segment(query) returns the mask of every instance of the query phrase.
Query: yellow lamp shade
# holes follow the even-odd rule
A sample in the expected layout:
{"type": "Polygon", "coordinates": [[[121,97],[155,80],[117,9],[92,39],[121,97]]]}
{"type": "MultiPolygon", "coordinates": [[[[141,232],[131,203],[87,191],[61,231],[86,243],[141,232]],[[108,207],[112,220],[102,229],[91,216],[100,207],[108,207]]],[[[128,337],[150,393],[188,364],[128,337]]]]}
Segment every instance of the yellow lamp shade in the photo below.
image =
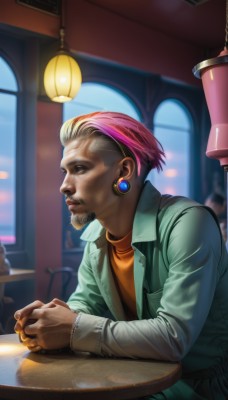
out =
{"type": "Polygon", "coordinates": [[[76,95],[80,88],[82,80],[81,72],[79,67],[76,61],[68,54],[60,53],[51,59],[48,63],[45,70],[44,75],[44,84],[45,90],[49,98],[53,101],[62,103],[64,102],[71,101],[76,95]]]}

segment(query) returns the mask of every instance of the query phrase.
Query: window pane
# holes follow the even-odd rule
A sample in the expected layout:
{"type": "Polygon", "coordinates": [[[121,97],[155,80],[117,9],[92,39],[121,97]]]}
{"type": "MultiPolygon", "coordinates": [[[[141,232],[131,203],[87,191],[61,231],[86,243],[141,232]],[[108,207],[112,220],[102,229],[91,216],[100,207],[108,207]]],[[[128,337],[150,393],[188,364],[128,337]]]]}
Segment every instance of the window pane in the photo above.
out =
{"type": "Polygon", "coordinates": [[[137,120],[140,120],[140,114],[131,100],[116,90],[112,88],[102,84],[94,83],[83,83],[80,90],[78,94],[72,102],[64,104],[64,121],[68,119],[76,116],[82,114],[90,113],[96,111],[109,111],[122,112],[129,115],[137,120]]]}
{"type": "Polygon", "coordinates": [[[16,125],[15,121],[17,100],[15,95],[11,95],[4,93],[0,93],[0,105],[1,103],[0,112],[0,222],[0,239],[5,243],[13,244],[16,240],[15,211],[15,177],[16,149],[16,125]]]}
{"type": "Polygon", "coordinates": [[[0,58],[0,88],[2,89],[16,91],[18,90],[17,86],[17,82],[15,76],[13,72],[9,66],[4,60],[1,56],[0,58]]]}
{"type": "Polygon", "coordinates": [[[158,107],[155,114],[154,119],[154,124],[157,125],[166,125],[174,127],[182,128],[187,130],[190,129],[190,123],[189,118],[185,111],[182,107],[180,102],[175,100],[164,100],[158,107]]]}
{"type": "Polygon", "coordinates": [[[166,164],[161,172],[159,173],[156,171],[151,172],[152,181],[156,188],[162,193],[168,193],[174,195],[182,195],[189,196],[189,135],[185,135],[186,132],[174,131],[176,130],[161,128],[155,128],[155,135],[163,146],[166,154],[166,164]]]}
{"type": "Polygon", "coordinates": [[[191,122],[189,114],[183,105],[178,101],[170,99],[163,102],[158,107],[154,117],[154,134],[155,136],[163,146],[166,156],[166,164],[164,167],[162,172],[152,171],[148,177],[161,193],[166,193],[174,195],[180,195],[189,196],[190,186],[190,132],[191,122]]]}

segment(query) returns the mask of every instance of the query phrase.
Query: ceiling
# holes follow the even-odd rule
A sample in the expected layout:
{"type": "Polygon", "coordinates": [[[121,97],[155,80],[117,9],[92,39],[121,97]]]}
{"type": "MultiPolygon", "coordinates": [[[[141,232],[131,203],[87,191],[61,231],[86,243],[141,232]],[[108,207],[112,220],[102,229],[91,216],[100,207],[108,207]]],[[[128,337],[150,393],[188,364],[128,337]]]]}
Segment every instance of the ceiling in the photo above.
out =
{"type": "Polygon", "coordinates": [[[167,35],[177,38],[194,45],[205,47],[205,49],[223,49],[225,41],[226,17],[226,0],[85,0],[88,2],[125,18],[133,21],[157,31],[163,32],[167,35]]]}

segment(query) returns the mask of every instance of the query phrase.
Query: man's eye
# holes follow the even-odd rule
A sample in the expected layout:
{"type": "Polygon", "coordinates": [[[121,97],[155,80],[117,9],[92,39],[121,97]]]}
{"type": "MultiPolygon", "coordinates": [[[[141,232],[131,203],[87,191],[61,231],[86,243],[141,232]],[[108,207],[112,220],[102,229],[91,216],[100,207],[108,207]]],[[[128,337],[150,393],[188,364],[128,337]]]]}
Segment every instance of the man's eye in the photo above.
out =
{"type": "Polygon", "coordinates": [[[74,168],[75,173],[81,173],[85,172],[86,169],[85,166],[81,165],[76,165],[74,168]]]}

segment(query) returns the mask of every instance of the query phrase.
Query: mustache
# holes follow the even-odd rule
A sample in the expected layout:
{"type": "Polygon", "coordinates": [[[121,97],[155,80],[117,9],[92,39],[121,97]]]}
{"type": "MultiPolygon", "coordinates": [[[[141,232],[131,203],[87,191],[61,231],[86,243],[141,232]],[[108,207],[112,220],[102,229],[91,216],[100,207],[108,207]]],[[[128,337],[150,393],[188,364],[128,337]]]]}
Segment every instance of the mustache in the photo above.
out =
{"type": "Polygon", "coordinates": [[[76,205],[83,205],[86,203],[81,199],[76,199],[72,196],[69,195],[65,195],[65,201],[67,201],[67,200],[76,205]]]}

